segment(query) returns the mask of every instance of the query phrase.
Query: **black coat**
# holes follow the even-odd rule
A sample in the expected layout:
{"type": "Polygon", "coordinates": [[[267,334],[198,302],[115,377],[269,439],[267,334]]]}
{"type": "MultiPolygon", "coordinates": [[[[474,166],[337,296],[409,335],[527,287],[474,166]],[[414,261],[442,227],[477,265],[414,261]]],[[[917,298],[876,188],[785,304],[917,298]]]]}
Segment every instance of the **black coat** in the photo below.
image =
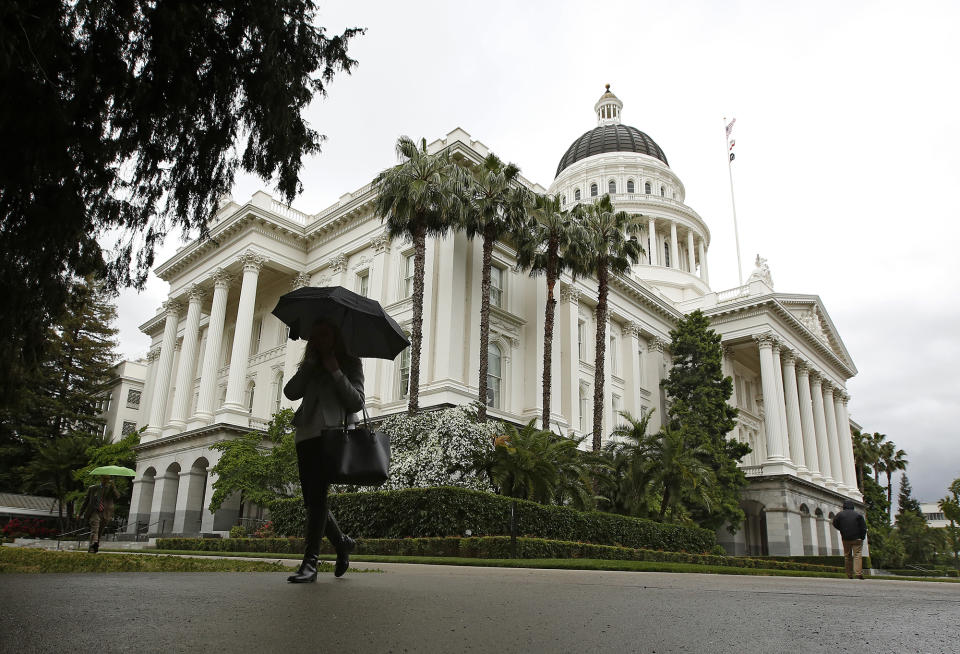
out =
{"type": "Polygon", "coordinates": [[[867,531],[866,523],[864,517],[852,509],[844,509],[835,516],[832,523],[834,528],[839,529],[842,540],[848,541],[853,540],[862,540],[866,537],[867,531]]]}

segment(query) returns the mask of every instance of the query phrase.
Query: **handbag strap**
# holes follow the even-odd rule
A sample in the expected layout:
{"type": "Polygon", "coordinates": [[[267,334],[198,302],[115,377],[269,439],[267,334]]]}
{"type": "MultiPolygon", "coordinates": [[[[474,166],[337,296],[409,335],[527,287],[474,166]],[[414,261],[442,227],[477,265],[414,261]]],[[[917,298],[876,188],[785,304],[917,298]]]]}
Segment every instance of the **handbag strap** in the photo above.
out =
{"type": "MultiPolygon", "coordinates": [[[[368,412],[364,403],[362,410],[363,415],[364,419],[364,426],[369,433],[370,430],[368,421],[369,419],[368,412]]],[[[347,415],[345,413],[344,417],[343,428],[344,432],[348,431],[347,419],[347,415]]]]}

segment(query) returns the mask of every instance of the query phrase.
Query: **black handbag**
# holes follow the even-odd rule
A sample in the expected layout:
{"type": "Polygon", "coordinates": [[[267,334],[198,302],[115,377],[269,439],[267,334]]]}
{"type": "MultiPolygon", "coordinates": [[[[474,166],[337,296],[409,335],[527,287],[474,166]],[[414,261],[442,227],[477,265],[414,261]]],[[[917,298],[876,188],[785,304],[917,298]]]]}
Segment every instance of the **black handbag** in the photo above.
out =
{"type": "Polygon", "coordinates": [[[389,478],[390,445],[388,433],[370,429],[366,409],[364,408],[364,426],[347,429],[345,424],[342,429],[325,429],[322,434],[322,464],[326,480],[335,484],[346,484],[366,486],[377,486],[382,484],[389,478]]]}

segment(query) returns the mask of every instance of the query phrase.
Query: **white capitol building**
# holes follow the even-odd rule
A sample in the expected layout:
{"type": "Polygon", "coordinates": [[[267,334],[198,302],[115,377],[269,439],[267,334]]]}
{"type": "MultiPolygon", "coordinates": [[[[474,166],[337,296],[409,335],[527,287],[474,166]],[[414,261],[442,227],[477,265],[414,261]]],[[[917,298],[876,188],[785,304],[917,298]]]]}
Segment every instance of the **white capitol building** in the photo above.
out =
{"type": "MultiPolygon", "coordinates": [[[[741,411],[732,437],[748,442],[753,450],[741,464],[750,481],[741,501],[748,520],[734,537],[720,529],[718,539],[731,553],[822,554],[841,552],[829,520],[847,498],[862,500],[856,487],[845,384],[857,371],[818,295],[774,292],[769,270],[761,259],[745,286],[716,292],[709,286],[710,231],[705,220],[685,203],[685,188],[660,147],[647,134],[621,123],[622,102],[608,90],[595,105],[598,125],[575,140],[563,156],[549,190],[525,181],[532,189],[560,196],[565,207],[609,192],[616,208],[643,215],[645,258],[625,276],[611,279],[603,432],[611,432],[619,411],[654,410],[652,429],[658,429],[666,406],[659,384],[670,368],[669,331],[683,314],[700,308],[723,339],[726,373],[734,378],[733,404],[741,411]]],[[[245,205],[226,200],[210,222],[211,239],[192,241],[154,270],[169,286],[168,301],[139,328],[152,338],[143,382],[127,379],[119,390],[137,408],[137,425],[149,425],[140,445],[129,526],[147,525],[151,534],[226,532],[239,515],[239,497],[213,515],[205,508],[212,493],[210,470],[220,454],[209,445],[265,425],[276,409],[290,405],[280,391],[302,357],[304,343],[286,340],[286,327],[270,314],[280,295],[303,285],[342,285],[379,301],[402,326],[411,323],[412,245],[387,239],[382,221],[374,212],[374,190],[369,183],[316,214],[301,213],[258,191],[245,205]]],[[[427,241],[420,405],[425,408],[466,404],[476,399],[479,351],[481,245],[458,233],[427,241]]],[[[541,414],[541,380],[544,280],[513,271],[515,251],[499,242],[494,249],[490,358],[491,416],[524,423],[541,414]]],[[[595,281],[561,279],[553,358],[553,427],[582,434],[592,428],[595,281]]],[[[409,355],[391,361],[365,360],[367,406],[372,416],[405,412],[409,355]]],[[[432,153],[447,147],[454,157],[479,162],[489,150],[460,128],[427,146],[432,153]]]]}

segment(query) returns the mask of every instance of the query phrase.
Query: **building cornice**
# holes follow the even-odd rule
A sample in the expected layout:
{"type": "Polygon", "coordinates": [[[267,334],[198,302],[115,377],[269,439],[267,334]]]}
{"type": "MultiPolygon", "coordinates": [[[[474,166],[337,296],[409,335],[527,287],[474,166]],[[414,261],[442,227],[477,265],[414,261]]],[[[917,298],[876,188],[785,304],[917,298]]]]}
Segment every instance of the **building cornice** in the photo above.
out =
{"type": "Polygon", "coordinates": [[[207,426],[164,437],[144,443],[138,445],[133,448],[135,452],[144,452],[154,449],[171,445],[180,442],[220,432],[225,432],[240,435],[246,434],[255,431],[264,431],[258,429],[225,423],[216,423],[207,426]]]}

